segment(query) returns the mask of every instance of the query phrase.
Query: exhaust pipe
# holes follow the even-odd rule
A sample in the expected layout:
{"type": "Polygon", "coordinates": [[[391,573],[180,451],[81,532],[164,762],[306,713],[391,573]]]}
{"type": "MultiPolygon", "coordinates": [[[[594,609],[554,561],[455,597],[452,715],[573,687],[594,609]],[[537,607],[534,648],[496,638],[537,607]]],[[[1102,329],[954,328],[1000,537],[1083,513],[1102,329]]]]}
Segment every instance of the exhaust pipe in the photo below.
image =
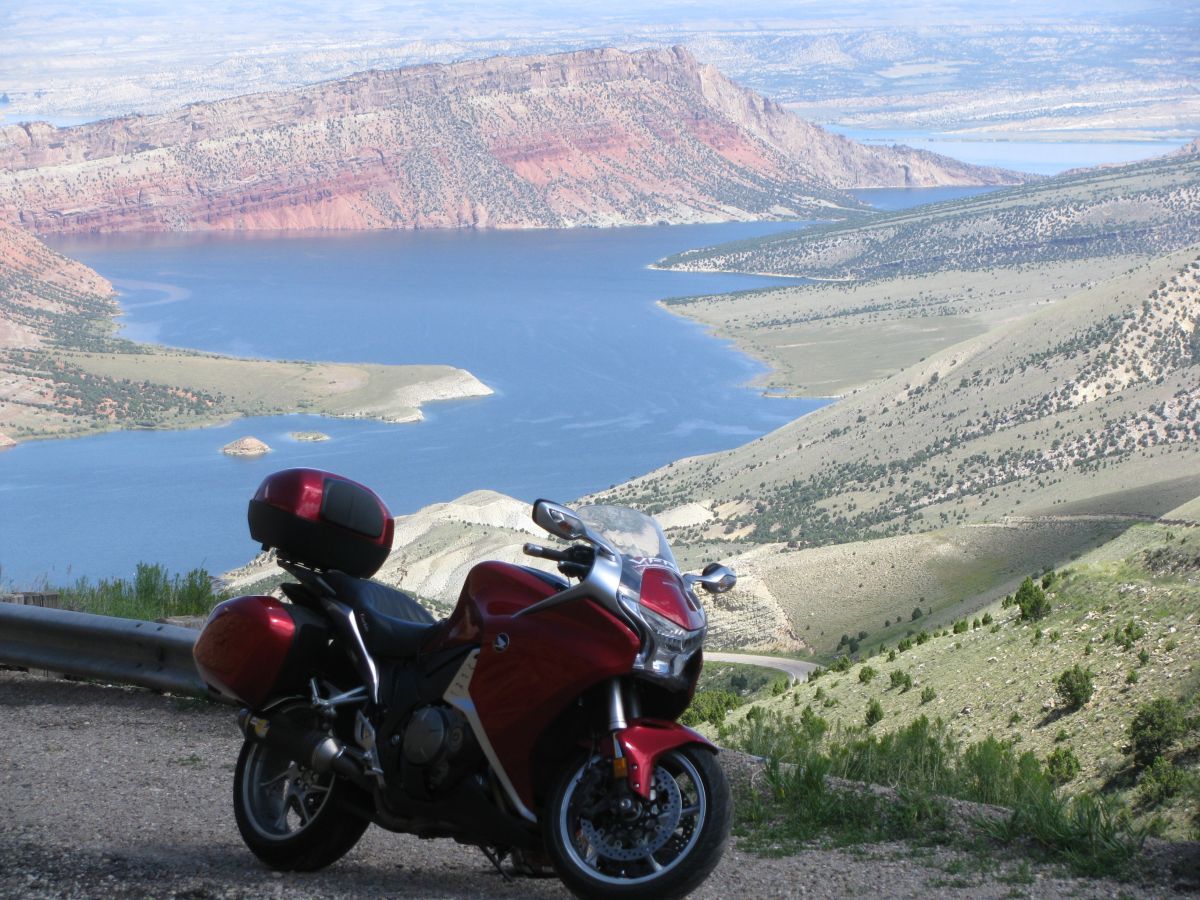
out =
{"type": "Polygon", "coordinates": [[[300,728],[283,716],[268,718],[255,716],[247,709],[241,709],[237,718],[239,728],[247,739],[260,741],[271,747],[289,755],[301,764],[320,774],[333,773],[348,779],[361,787],[369,789],[369,783],[362,769],[346,751],[346,745],[323,730],[300,728]]]}

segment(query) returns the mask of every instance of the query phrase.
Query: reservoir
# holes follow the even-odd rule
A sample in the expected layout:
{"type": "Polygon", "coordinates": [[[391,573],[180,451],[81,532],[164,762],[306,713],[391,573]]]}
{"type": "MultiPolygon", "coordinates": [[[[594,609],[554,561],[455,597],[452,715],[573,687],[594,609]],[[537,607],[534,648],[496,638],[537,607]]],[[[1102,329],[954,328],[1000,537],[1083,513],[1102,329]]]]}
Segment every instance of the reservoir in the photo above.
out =
{"type": "Polygon", "coordinates": [[[130,576],[137,561],[162,563],[177,571],[202,566],[215,573],[243,563],[258,549],[247,537],[245,506],[264,475],[281,468],[306,465],[331,470],[373,486],[397,515],[486,487],[530,501],[541,496],[568,501],[686,456],[738,446],[803,414],[825,401],[767,398],[747,386],[764,367],[654,303],[664,297],[779,285],[779,279],[654,271],[647,264],[681,250],[798,227],[778,222],[593,230],[400,232],[310,236],[128,236],[57,240],[54,248],[91,266],[113,282],[120,294],[122,332],[133,339],[245,356],[375,363],[445,363],[468,369],[496,392],[490,398],[425,405],[426,421],[410,425],[304,416],[243,419],[218,427],[181,431],[116,432],[79,439],[32,442],[0,454],[0,580],[13,587],[68,583],[79,577],[130,576]],[[266,441],[275,451],[257,459],[230,459],[219,452],[223,444],[249,434],[266,441]],[[298,443],[290,431],[325,431],[331,441],[298,443]]]}
{"type": "MultiPolygon", "coordinates": [[[[291,466],[323,467],[373,486],[397,515],[486,487],[529,501],[541,496],[566,502],[679,459],[739,446],[827,402],[766,397],[747,385],[765,370],[760,364],[654,303],[663,298],[780,285],[780,278],[652,271],[648,264],[682,250],[795,229],[798,223],[762,222],[688,226],[547,231],[442,231],[303,235],[166,235],[57,239],[52,247],[95,268],[119,289],[123,333],[132,339],[244,356],[350,362],[451,364],[469,370],[496,392],[491,398],[425,405],[425,422],[407,425],[301,416],[243,419],[215,428],[168,432],[116,432],[86,438],[28,443],[0,453],[0,590],[69,583],[79,577],[131,576],[137,561],[161,563],[179,572],[201,565],[215,574],[242,563],[257,550],[246,532],[245,506],[266,473],[291,466]],[[250,434],[267,442],[275,451],[258,459],[231,459],[218,452],[224,444],[250,434]],[[296,431],[324,431],[332,440],[306,444],[288,437],[296,431]]],[[[1141,157],[1170,147],[974,142],[966,159],[1035,172],[1141,157]]],[[[976,194],[986,187],[855,191],[878,209],[896,209],[976,194]]],[[[920,145],[918,134],[890,136],[920,145]]]]}

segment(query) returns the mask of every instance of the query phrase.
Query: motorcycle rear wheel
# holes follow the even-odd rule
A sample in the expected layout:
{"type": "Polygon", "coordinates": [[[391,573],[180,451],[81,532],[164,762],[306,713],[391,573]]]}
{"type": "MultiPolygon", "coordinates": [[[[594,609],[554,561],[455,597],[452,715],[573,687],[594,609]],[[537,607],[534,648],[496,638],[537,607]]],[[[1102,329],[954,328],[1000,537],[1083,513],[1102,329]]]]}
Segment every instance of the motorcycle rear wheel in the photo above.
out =
{"type": "Polygon", "coordinates": [[[727,779],[711,751],[690,746],[668,751],[657,762],[654,778],[656,799],[652,804],[635,798],[634,808],[619,812],[618,782],[612,778],[611,762],[594,755],[569,765],[557,784],[543,819],[545,844],[559,876],[571,891],[582,898],[666,899],[684,896],[700,885],[718,864],[730,832],[731,800],[727,779]]]}
{"type": "Polygon", "coordinates": [[[243,745],[236,768],[234,784],[234,809],[237,826],[246,845],[258,858],[272,868],[285,871],[314,871],[332,864],[354,847],[370,823],[339,803],[337,794],[352,787],[331,774],[320,775],[289,758],[286,754],[257,741],[247,740],[243,745]]]}

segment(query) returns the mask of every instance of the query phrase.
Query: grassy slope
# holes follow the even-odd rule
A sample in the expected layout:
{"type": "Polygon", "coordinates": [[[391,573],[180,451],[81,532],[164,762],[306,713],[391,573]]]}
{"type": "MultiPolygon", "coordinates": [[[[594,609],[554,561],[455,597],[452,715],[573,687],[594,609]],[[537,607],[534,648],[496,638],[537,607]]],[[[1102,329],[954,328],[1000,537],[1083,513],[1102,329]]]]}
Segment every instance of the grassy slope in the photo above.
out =
{"type": "Polygon", "coordinates": [[[829,278],[884,278],[956,269],[979,271],[995,267],[1131,254],[1156,255],[1194,242],[1200,222],[1200,156],[1168,156],[1108,169],[1085,171],[987,195],[885,214],[864,224],[843,224],[689,251],[664,259],[662,267],[696,270],[732,270],[829,278]]]}
{"type": "Polygon", "coordinates": [[[821,544],[994,519],[1014,513],[1043,513],[1102,494],[1114,499],[1102,513],[1152,512],[1141,499],[1141,488],[1200,473],[1200,443],[1194,438],[1197,358],[1186,342],[1200,315],[1194,251],[1184,251],[1134,267],[948,349],[734,451],[681,461],[602,495],[660,510],[698,499],[719,511],[716,521],[681,531],[685,540],[734,532],[761,542],[784,540],[821,544]]]}
{"type": "MultiPolygon", "coordinates": [[[[871,699],[880,700],[886,713],[880,729],[893,730],[921,715],[944,718],[964,743],[990,736],[1017,741],[1020,750],[1033,749],[1041,759],[1058,746],[1070,746],[1083,766],[1074,786],[1109,787],[1128,792],[1133,789],[1125,750],[1130,719],[1140,704],[1164,695],[1195,704],[1200,678],[1200,527],[1143,523],[1079,560],[1051,590],[1052,613],[1037,625],[1019,622],[1016,608],[1003,609],[997,602],[976,614],[990,613],[998,624],[935,637],[898,655],[892,663],[882,654],[853,666],[844,674],[832,673],[756,704],[794,716],[810,705],[833,725],[859,726],[871,699]],[[1063,712],[1053,684],[1059,673],[1077,663],[1094,671],[1096,692],[1088,704],[1077,712],[1063,712]],[[1146,631],[1127,650],[1105,635],[1132,622],[1146,631]],[[893,670],[911,674],[915,685],[907,692],[889,685],[893,670]],[[858,677],[865,664],[879,673],[866,685],[858,677]],[[1166,561],[1148,562],[1147,551],[1162,550],[1166,561]],[[937,694],[931,702],[921,702],[926,688],[937,694]],[[1137,671],[1137,683],[1126,682],[1130,671],[1137,671]],[[1138,658],[1143,649],[1149,657],[1144,665],[1138,658]]],[[[1185,742],[1171,756],[1176,764],[1200,773],[1195,747],[1185,742]]],[[[1200,520],[1199,500],[1171,513],[1169,518],[1200,520]]],[[[1177,804],[1167,811],[1180,824],[1193,810],[1177,804]]],[[[749,711],[730,713],[730,723],[749,711]]]]}
{"type": "Polygon", "coordinates": [[[669,310],[694,319],[772,367],[754,383],[770,393],[788,396],[843,396],[998,326],[1049,305],[1104,278],[1113,277],[1140,261],[1134,257],[1120,256],[1096,260],[1055,262],[1032,267],[1010,267],[981,271],[951,270],[879,280],[810,284],[723,295],[675,299],[664,303],[669,310]]]}

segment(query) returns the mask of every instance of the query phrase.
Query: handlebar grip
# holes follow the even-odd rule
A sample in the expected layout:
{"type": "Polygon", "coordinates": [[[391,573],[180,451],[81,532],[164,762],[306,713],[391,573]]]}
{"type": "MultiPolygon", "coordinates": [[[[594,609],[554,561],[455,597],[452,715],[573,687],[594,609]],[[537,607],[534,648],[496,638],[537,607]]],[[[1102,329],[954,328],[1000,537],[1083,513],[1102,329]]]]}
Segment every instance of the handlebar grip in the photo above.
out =
{"type": "Polygon", "coordinates": [[[564,558],[564,554],[560,551],[554,549],[531,543],[525,543],[523,547],[523,552],[527,555],[560,561],[564,558]]]}

